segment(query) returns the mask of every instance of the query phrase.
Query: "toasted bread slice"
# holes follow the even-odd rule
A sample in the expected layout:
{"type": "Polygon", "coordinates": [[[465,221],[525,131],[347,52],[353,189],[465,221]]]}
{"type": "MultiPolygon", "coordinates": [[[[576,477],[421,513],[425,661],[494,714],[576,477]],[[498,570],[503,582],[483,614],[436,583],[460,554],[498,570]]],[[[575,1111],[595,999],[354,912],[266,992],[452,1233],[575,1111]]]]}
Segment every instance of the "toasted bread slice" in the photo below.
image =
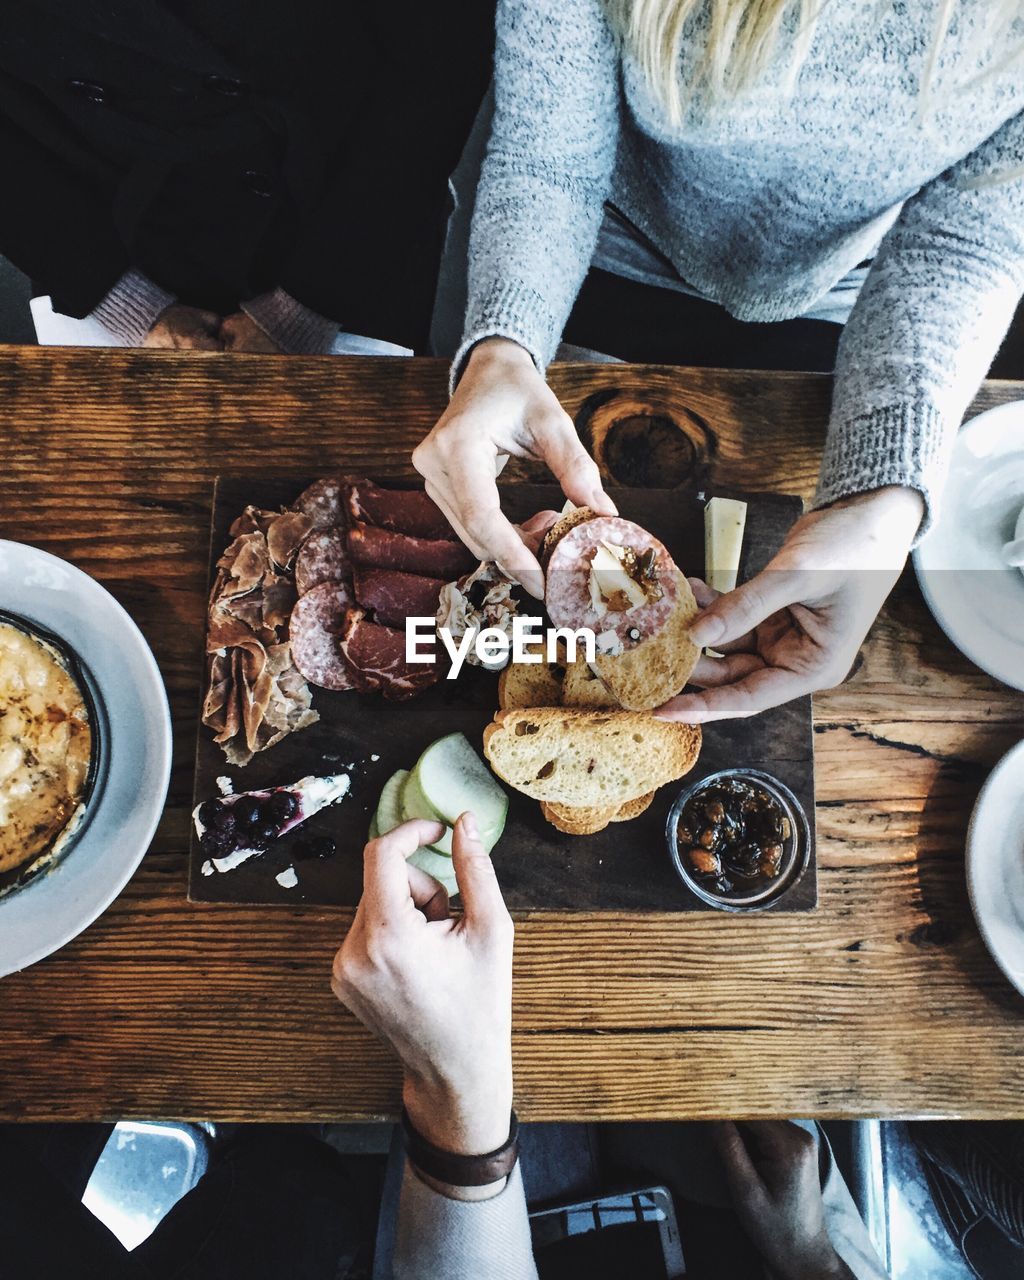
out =
{"type": "Polygon", "coordinates": [[[655,796],[655,792],[651,791],[621,805],[616,814],[612,817],[611,821],[616,822],[629,821],[639,816],[649,808],[655,796]]]}
{"type": "Polygon", "coordinates": [[[553,549],[563,536],[579,524],[596,517],[598,513],[586,506],[579,506],[568,512],[549,528],[541,543],[538,558],[543,568],[547,567],[547,562],[553,549]]]}
{"type": "Polygon", "coordinates": [[[700,650],[689,637],[689,626],[698,613],[698,606],[685,576],[678,572],[677,603],[664,626],[658,632],[635,647],[616,655],[597,655],[592,667],[622,708],[635,711],[652,710],[678,694],[689,679],[700,656],[700,650]]]}
{"type": "Polygon", "coordinates": [[[567,665],[561,688],[561,701],[563,705],[584,708],[617,708],[619,704],[600,678],[593,672],[585,660],[580,659],[567,665]]]}
{"type": "Polygon", "coordinates": [[[616,820],[616,814],[620,811],[614,806],[568,806],[550,802],[541,802],[540,808],[545,819],[558,830],[569,835],[585,835],[594,834],[604,829],[611,821],[616,820]]]}
{"type": "Polygon", "coordinates": [[[700,751],[701,728],[658,720],[647,714],[617,711],[589,711],[564,708],[529,708],[498,712],[483,734],[484,751],[496,774],[519,791],[541,801],[572,806],[619,806],[685,774],[694,764],[700,751]]]}
{"type": "Polygon", "coordinates": [[[498,684],[498,702],[501,709],[556,706],[560,704],[564,667],[559,664],[550,664],[544,659],[545,645],[543,640],[528,646],[528,652],[541,654],[542,661],[538,663],[510,662],[500,674],[498,684]]]}

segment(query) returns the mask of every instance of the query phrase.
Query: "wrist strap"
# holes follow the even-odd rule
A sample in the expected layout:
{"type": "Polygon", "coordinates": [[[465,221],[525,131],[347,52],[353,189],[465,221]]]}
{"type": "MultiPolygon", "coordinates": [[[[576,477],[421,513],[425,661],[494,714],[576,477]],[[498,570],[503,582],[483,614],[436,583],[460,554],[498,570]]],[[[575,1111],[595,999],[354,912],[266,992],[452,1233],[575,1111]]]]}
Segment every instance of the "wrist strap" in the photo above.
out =
{"type": "Polygon", "coordinates": [[[432,1144],[415,1129],[407,1111],[403,1108],[401,1126],[405,1149],[409,1160],[420,1171],[436,1181],[455,1187],[473,1187],[486,1186],[508,1177],[514,1168],[519,1154],[518,1144],[519,1128],[515,1111],[511,1111],[509,1137],[501,1147],[484,1155],[464,1155],[451,1152],[432,1144]]]}

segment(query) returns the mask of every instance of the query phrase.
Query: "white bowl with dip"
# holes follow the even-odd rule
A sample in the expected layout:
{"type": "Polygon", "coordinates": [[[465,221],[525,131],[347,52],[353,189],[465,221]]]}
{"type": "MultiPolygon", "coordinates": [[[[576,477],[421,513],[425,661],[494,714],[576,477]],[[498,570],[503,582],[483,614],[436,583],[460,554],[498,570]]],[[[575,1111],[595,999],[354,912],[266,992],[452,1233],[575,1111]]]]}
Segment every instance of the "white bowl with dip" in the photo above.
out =
{"type": "Polygon", "coordinates": [[[170,714],[163,682],[149,646],[129,615],[101,585],[72,565],[32,546],[0,540],[0,610],[75,659],[93,706],[100,749],[99,769],[79,827],[52,866],[0,899],[0,976],[25,968],[62,947],[95,920],[120,893],[147,850],[164,807],[171,766],[170,714]]]}

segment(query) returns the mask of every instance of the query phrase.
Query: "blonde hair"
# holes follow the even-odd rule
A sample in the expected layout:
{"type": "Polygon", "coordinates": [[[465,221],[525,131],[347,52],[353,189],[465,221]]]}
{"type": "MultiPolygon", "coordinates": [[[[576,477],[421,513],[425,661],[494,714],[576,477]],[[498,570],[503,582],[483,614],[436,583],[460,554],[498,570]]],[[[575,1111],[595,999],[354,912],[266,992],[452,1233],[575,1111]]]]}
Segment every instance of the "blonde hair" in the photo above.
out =
{"type": "Polygon", "coordinates": [[[643,72],[649,86],[674,126],[680,125],[690,99],[699,94],[718,102],[735,98],[757,83],[777,61],[781,45],[787,44],[788,74],[796,76],[824,0],[606,0],[607,9],[614,29],[643,72]],[[680,60],[687,27],[706,10],[708,17],[707,37],[696,64],[681,75],[680,60]]]}
{"type": "MultiPolygon", "coordinates": [[[[689,103],[697,96],[713,104],[730,101],[751,89],[772,69],[783,66],[788,86],[792,87],[806,56],[820,14],[829,0],[604,0],[613,29],[641,69],[652,92],[674,128],[681,124],[689,103]],[[682,70],[680,64],[688,27],[703,14],[707,14],[707,35],[693,65],[682,70]]],[[[919,107],[922,118],[934,107],[939,60],[959,0],[942,0],[926,57],[919,107]]],[[[1012,26],[1024,13],[1020,0],[989,0],[985,29],[979,34],[978,49],[1001,49],[1012,26]]],[[[1024,53],[1024,45],[1009,48],[958,90],[969,90],[988,77],[1006,72],[1024,53]]],[[[880,0],[878,13],[892,1],[880,0]]]]}

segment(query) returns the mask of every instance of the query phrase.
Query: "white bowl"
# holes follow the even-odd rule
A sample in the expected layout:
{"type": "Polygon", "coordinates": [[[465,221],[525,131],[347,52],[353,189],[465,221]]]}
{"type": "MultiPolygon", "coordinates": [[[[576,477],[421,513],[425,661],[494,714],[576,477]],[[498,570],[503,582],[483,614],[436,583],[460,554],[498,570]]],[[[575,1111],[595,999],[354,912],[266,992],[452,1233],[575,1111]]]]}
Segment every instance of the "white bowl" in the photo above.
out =
{"type": "Polygon", "coordinates": [[[129,615],[101,585],[71,564],[31,546],[0,539],[0,610],[57,638],[82,667],[99,716],[103,748],[103,775],[87,808],[85,823],[63,856],[51,868],[0,899],[0,976],[27,967],[66,944],[96,919],[123,889],[147,850],[164,807],[171,766],[171,723],[163,682],[150,648],[129,615]]]}

